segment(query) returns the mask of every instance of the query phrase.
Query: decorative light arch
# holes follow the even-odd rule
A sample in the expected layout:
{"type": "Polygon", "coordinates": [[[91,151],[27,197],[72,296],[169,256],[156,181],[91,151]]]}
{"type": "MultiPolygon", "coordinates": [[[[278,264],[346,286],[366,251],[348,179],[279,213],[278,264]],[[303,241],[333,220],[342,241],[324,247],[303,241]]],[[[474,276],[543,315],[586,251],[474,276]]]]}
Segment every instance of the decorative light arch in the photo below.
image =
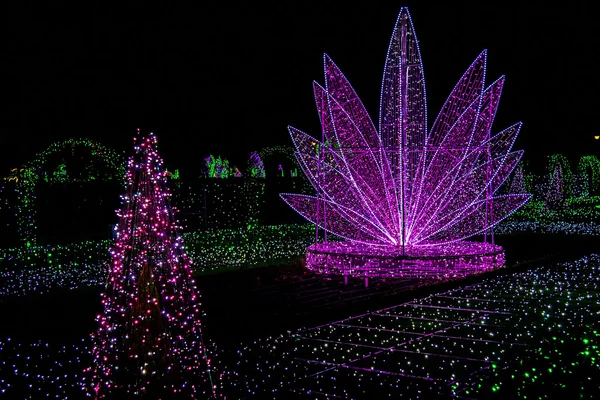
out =
{"type": "Polygon", "coordinates": [[[291,146],[269,146],[271,147],[266,147],[257,152],[264,164],[266,158],[276,155],[281,155],[286,157],[291,163],[299,168],[300,167],[294,155],[294,148],[291,146]]]}
{"type": "MultiPolygon", "coordinates": [[[[294,154],[295,149],[291,146],[279,146],[274,146],[266,147],[259,151],[258,154],[263,163],[271,156],[276,155],[280,155],[285,156],[297,169],[299,173],[301,169],[299,162],[294,154]]],[[[310,183],[306,178],[304,174],[298,173],[296,177],[301,178],[302,183],[300,189],[304,193],[311,193],[314,191],[310,183]]],[[[249,159],[247,168],[249,172],[251,168],[251,160],[249,159]]]]}
{"type": "MultiPolygon", "coordinates": [[[[35,189],[44,173],[44,169],[50,156],[70,149],[74,152],[77,147],[91,150],[92,157],[98,157],[112,173],[107,176],[108,180],[124,180],[126,158],[112,149],[85,138],[77,138],[53,143],[45,150],[37,154],[33,159],[14,171],[11,175],[5,179],[5,184],[2,190],[6,190],[6,183],[14,183],[17,194],[17,228],[20,242],[22,246],[29,247],[37,245],[36,229],[36,214],[34,205],[35,199],[35,189]]],[[[97,177],[93,175],[89,175],[88,179],[93,181],[97,177]]]]}
{"type": "Polygon", "coordinates": [[[590,155],[580,157],[577,170],[579,176],[583,178],[587,182],[589,182],[589,187],[587,187],[587,194],[595,193],[600,192],[600,159],[596,156],[590,155]],[[588,176],[587,170],[588,166],[591,171],[591,176],[588,176]]]}

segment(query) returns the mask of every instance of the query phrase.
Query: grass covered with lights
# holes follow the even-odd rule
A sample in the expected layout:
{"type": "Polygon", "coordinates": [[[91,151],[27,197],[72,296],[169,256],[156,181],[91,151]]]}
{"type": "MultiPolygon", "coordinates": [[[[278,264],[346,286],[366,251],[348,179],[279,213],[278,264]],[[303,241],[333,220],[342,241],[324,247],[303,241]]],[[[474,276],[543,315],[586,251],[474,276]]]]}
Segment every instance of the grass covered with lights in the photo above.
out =
{"type": "MultiPolygon", "coordinates": [[[[243,228],[193,232],[183,234],[187,254],[194,261],[195,275],[201,276],[233,270],[261,267],[286,263],[303,256],[307,246],[314,243],[315,235],[314,224],[252,225],[243,228]]],[[[17,248],[0,249],[1,262],[0,275],[0,299],[5,296],[47,293],[58,288],[72,289],[100,285],[104,282],[104,263],[108,261],[110,240],[101,240],[54,246],[29,246],[17,248]]],[[[600,195],[591,197],[566,199],[565,207],[550,210],[543,201],[532,200],[494,229],[501,236],[522,233],[542,233],[588,235],[600,235],[600,195]]]]}
{"type": "MultiPolygon", "coordinates": [[[[372,280],[366,289],[362,280],[354,279],[344,286],[343,281],[307,274],[299,262],[202,276],[197,279],[203,294],[206,332],[214,355],[214,368],[222,373],[218,389],[229,398],[314,398],[320,392],[332,394],[345,389],[348,398],[360,399],[362,391],[383,396],[401,390],[408,395],[413,390],[451,395],[455,393],[470,398],[515,398],[521,394],[536,393],[540,396],[556,391],[591,390],[587,379],[598,361],[598,336],[590,326],[598,323],[599,300],[598,293],[599,258],[588,258],[588,262],[546,263],[544,267],[533,268],[526,266],[563,242],[562,257],[568,258],[594,247],[591,241],[577,247],[582,238],[547,235],[517,235],[496,238],[513,255],[509,261],[512,267],[482,276],[430,286],[419,286],[414,281],[372,280]],[[349,357],[366,357],[362,363],[345,367],[349,357]],[[374,373],[370,367],[378,367],[382,372],[374,373]]],[[[98,286],[79,290],[55,291],[50,295],[12,297],[1,305],[4,321],[0,335],[0,392],[11,398],[37,397],[43,392],[50,398],[83,398],[81,369],[90,362],[88,333],[95,328],[94,316],[99,310],[98,286]]]]}
{"type": "Polygon", "coordinates": [[[346,398],[357,399],[394,397],[399,394],[412,398],[426,394],[428,398],[445,397],[488,398],[568,398],[574,390],[584,398],[592,398],[599,393],[594,377],[599,373],[600,345],[600,278],[600,256],[591,256],[572,262],[542,266],[526,271],[497,277],[419,298],[394,306],[302,330],[267,341],[255,343],[237,352],[237,368],[230,372],[240,379],[224,389],[237,398],[251,397],[250,391],[271,398],[346,398]],[[257,379],[248,372],[258,368],[261,375],[274,377],[257,379]]]}
{"type": "Polygon", "coordinates": [[[546,202],[538,199],[532,199],[509,218],[495,227],[495,231],[500,234],[512,234],[521,232],[540,233],[544,234],[549,233],[573,235],[600,235],[600,195],[580,198],[567,198],[560,207],[551,208],[547,206],[546,202]]]}
{"type": "MultiPolygon", "coordinates": [[[[338,396],[351,399],[386,398],[400,393],[408,397],[427,394],[429,398],[460,396],[474,399],[495,398],[566,398],[575,391],[585,398],[593,398],[597,385],[593,378],[599,373],[600,345],[600,280],[600,256],[590,256],[571,262],[544,265],[513,273],[498,274],[478,282],[465,282],[390,306],[280,334],[266,336],[244,344],[225,343],[212,329],[214,370],[219,373],[218,387],[221,394],[235,399],[268,398],[334,398],[338,396]]],[[[71,334],[49,333],[47,337],[35,338],[35,329],[30,329],[29,334],[7,337],[3,331],[0,340],[0,392],[8,398],[85,398],[81,388],[82,370],[89,362],[90,342],[85,333],[93,324],[94,311],[72,297],[70,311],[77,311],[70,322],[62,314],[39,316],[57,324],[71,325],[71,334]]],[[[264,282],[263,290],[273,290],[277,287],[294,288],[284,277],[278,281],[264,282]]],[[[60,304],[51,302],[38,310],[44,314],[60,304]]],[[[213,300],[218,288],[206,295],[213,300]]],[[[295,294],[306,293],[305,286],[295,294]]]]}
{"type": "MultiPolygon", "coordinates": [[[[109,247],[112,241],[102,240],[65,245],[30,247],[0,250],[2,258],[0,273],[0,300],[7,296],[40,294],[50,292],[57,289],[74,289],[84,287],[94,287],[105,283],[105,264],[109,259],[109,247]]],[[[290,224],[286,225],[258,226],[249,228],[187,233],[182,235],[186,245],[186,252],[194,263],[195,275],[199,276],[221,272],[267,266],[290,261],[304,255],[305,248],[314,241],[315,229],[311,224],[290,224]]]]}
{"type": "Polygon", "coordinates": [[[549,208],[543,200],[531,200],[520,209],[515,212],[510,220],[519,221],[532,221],[544,223],[560,221],[568,223],[578,223],[594,221],[600,221],[600,196],[590,196],[592,197],[572,198],[565,199],[562,206],[554,208],[549,208]]]}

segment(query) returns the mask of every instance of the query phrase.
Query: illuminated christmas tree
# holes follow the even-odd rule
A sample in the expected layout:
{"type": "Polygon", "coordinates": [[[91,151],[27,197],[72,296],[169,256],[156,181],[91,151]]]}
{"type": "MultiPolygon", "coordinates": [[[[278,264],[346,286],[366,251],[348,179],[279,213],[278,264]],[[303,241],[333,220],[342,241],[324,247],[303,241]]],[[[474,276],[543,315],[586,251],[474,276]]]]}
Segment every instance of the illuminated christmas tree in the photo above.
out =
{"type": "Polygon", "coordinates": [[[526,188],[523,164],[519,163],[515,169],[514,176],[511,183],[509,193],[527,193],[527,188],[526,188]]]}
{"type": "Polygon", "coordinates": [[[170,195],[166,185],[167,173],[156,150],[156,138],[152,134],[146,138],[136,138],[135,153],[128,163],[126,193],[122,198],[122,207],[118,214],[117,236],[111,250],[111,263],[105,292],[102,296],[104,312],[98,316],[99,327],[94,337],[93,357],[95,362],[91,368],[91,387],[96,398],[121,398],[136,397],[162,399],[188,398],[193,399],[213,397],[208,358],[203,344],[200,317],[200,295],[191,277],[191,261],[186,256],[182,239],[169,201],[170,195]]]}
{"type": "Polygon", "coordinates": [[[556,162],[554,166],[554,169],[546,196],[546,208],[552,210],[560,210],[564,208],[566,202],[565,193],[565,187],[562,168],[560,163],[556,162]]]}

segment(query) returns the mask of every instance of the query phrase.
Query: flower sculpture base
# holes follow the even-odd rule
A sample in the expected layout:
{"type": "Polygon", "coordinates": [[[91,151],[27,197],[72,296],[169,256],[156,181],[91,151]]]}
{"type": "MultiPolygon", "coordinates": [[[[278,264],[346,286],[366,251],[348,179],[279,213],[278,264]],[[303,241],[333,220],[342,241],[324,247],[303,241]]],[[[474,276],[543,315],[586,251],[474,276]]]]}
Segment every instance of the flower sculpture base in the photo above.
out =
{"type": "Polygon", "coordinates": [[[502,247],[494,244],[468,241],[462,241],[449,244],[428,246],[408,247],[375,246],[351,242],[327,242],[313,244],[307,248],[306,266],[310,270],[318,273],[362,277],[392,277],[434,279],[441,279],[458,278],[499,268],[505,265],[504,251],[502,247]]]}

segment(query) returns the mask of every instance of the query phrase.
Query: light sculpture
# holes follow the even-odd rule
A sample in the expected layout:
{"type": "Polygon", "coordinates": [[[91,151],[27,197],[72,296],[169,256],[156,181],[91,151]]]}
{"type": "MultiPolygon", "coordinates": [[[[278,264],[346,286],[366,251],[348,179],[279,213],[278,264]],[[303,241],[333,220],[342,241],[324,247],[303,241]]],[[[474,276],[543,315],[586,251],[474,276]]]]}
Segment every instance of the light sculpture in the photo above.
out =
{"type": "Polygon", "coordinates": [[[365,276],[402,276],[443,277],[460,276],[504,265],[504,250],[487,238],[493,237],[492,227],[524,204],[531,195],[524,193],[498,194],[498,190],[520,160],[522,151],[510,152],[522,124],[517,123],[492,136],[491,130],[504,82],[503,76],[485,88],[486,50],[479,55],[460,79],[443,106],[436,120],[428,131],[425,82],[418,43],[408,9],[401,8],[388,49],[380,98],[379,129],[375,126],[361,101],[344,75],[328,56],[324,56],[325,85],[312,84],[322,129],[320,141],[293,127],[289,129],[300,165],[317,192],[317,196],[284,193],[280,196],[295,210],[322,229],[347,240],[317,242],[307,248],[307,267],[318,272],[365,276]],[[484,234],[483,243],[464,240],[477,234],[484,234]]]}
{"type": "Polygon", "coordinates": [[[156,136],[150,135],[136,143],[135,154],[129,161],[126,176],[126,193],[122,198],[122,207],[118,214],[117,236],[111,249],[111,260],[105,292],[102,296],[103,311],[98,317],[98,331],[93,335],[94,343],[92,351],[94,363],[89,369],[92,395],[96,398],[127,398],[138,397],[160,399],[186,399],[209,398],[213,396],[208,359],[202,338],[200,294],[191,277],[192,269],[191,261],[186,255],[184,245],[170,203],[170,194],[167,188],[167,173],[156,150],[156,136]]]}

